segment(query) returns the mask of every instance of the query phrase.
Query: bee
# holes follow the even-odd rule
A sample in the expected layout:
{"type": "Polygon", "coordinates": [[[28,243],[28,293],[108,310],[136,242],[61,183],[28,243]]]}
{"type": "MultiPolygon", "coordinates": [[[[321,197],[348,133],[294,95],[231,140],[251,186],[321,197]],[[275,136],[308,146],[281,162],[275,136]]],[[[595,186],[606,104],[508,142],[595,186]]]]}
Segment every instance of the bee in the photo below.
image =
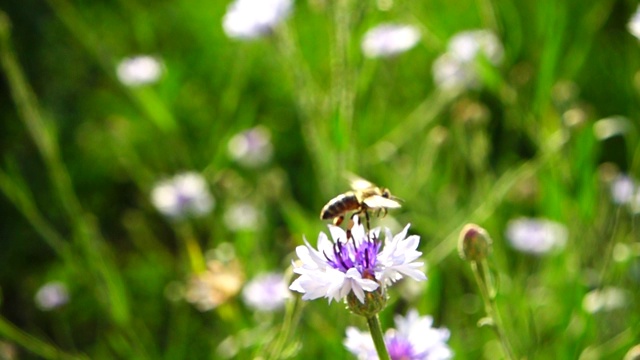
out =
{"type": "Polygon", "coordinates": [[[379,187],[363,179],[358,178],[351,181],[352,190],[337,196],[330,200],[323,208],[320,214],[320,218],[324,220],[333,219],[334,225],[339,226],[343,221],[345,216],[348,212],[353,211],[352,217],[356,215],[364,213],[367,223],[367,227],[369,227],[369,217],[368,210],[374,210],[378,215],[381,210],[386,215],[388,208],[399,208],[401,206],[397,198],[393,197],[388,189],[379,187]]]}

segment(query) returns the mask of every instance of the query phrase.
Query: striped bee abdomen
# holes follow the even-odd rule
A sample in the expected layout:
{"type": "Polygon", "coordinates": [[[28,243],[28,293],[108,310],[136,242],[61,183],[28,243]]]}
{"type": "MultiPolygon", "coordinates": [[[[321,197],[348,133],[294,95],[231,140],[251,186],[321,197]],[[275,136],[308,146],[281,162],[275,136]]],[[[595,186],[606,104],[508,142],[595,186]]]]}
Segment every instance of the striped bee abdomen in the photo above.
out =
{"type": "Polygon", "coordinates": [[[360,203],[357,197],[354,193],[346,193],[337,196],[328,202],[324,207],[321,212],[320,216],[323,220],[335,218],[336,217],[342,215],[348,211],[354,211],[360,209],[360,203]]]}

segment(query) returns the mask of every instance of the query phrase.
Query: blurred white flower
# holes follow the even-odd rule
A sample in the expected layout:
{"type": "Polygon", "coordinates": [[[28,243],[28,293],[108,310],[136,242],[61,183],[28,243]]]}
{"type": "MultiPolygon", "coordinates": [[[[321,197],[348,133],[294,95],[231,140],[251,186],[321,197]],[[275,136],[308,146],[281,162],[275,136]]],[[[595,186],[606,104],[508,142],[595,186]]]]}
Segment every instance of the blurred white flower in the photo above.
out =
{"type": "Polygon", "coordinates": [[[594,134],[598,140],[602,141],[616,136],[623,136],[631,131],[635,126],[631,121],[631,120],[623,116],[616,115],[601,119],[595,122],[593,126],[593,130],[594,134]]]}
{"type": "Polygon", "coordinates": [[[640,5],[639,5],[636,10],[633,14],[627,25],[627,28],[630,33],[635,37],[640,40],[640,5]]]}
{"type": "Polygon", "coordinates": [[[232,231],[251,230],[255,230],[259,227],[261,220],[261,215],[258,211],[255,206],[249,203],[237,203],[229,206],[224,215],[224,221],[226,226],[232,231]]]}
{"type": "Polygon", "coordinates": [[[563,249],[566,244],[568,236],[568,231],[566,227],[559,223],[545,219],[525,218],[512,220],[507,224],[506,236],[513,248],[520,251],[533,254],[540,255],[547,253],[555,249],[563,249]]]}
{"type": "Polygon", "coordinates": [[[622,289],[614,287],[605,287],[607,288],[593,290],[586,294],[583,300],[582,305],[584,310],[590,313],[595,313],[601,311],[610,311],[624,307],[628,302],[628,295],[626,291],[622,289]]]}
{"type": "Polygon", "coordinates": [[[475,61],[476,57],[481,54],[487,58],[493,65],[498,65],[502,62],[504,54],[504,50],[498,38],[493,32],[486,30],[471,30],[458,33],[449,40],[448,47],[448,51],[452,56],[461,61],[467,63],[475,61]]]}
{"type": "Polygon", "coordinates": [[[625,175],[619,175],[615,178],[614,178],[610,185],[610,189],[613,202],[618,205],[627,204],[631,203],[634,198],[634,195],[636,191],[636,186],[633,181],[629,176],[625,175]]]}
{"type": "Polygon", "coordinates": [[[223,29],[228,37],[239,39],[252,39],[270,33],[275,26],[289,15],[294,3],[290,0],[236,0],[228,6],[227,11],[223,19],[223,29]]]}
{"type": "Polygon", "coordinates": [[[433,75],[435,84],[440,88],[447,90],[453,90],[467,88],[477,88],[479,85],[479,79],[472,65],[461,61],[453,56],[449,53],[444,53],[435,60],[432,66],[433,75]]]}
{"type": "Polygon", "coordinates": [[[57,281],[52,281],[42,286],[37,292],[35,296],[35,300],[36,304],[41,310],[48,311],[62,306],[66,304],[69,300],[69,296],[67,288],[65,284],[57,281]]]}
{"type": "MultiPolygon", "coordinates": [[[[446,343],[451,333],[445,328],[436,329],[432,327],[433,323],[432,317],[428,316],[421,317],[417,311],[413,309],[408,312],[406,317],[395,315],[396,329],[388,329],[383,337],[391,360],[402,360],[406,359],[417,360],[430,360],[449,359],[453,357],[453,353],[446,343]]],[[[378,356],[370,333],[361,331],[354,327],[348,327],[346,331],[345,347],[360,360],[377,360],[378,356]]]]}
{"type": "Polygon", "coordinates": [[[292,296],[289,290],[283,274],[277,273],[267,273],[257,276],[252,280],[246,284],[242,292],[242,296],[245,303],[250,307],[256,310],[267,311],[273,311],[281,309],[284,305],[286,300],[292,296]]]}
{"type": "Polygon", "coordinates": [[[458,33],[451,38],[448,44],[448,50],[434,61],[432,69],[435,84],[439,87],[447,90],[462,89],[467,88],[471,89],[480,87],[480,79],[476,69],[476,60],[478,56],[484,56],[492,65],[497,66],[502,62],[504,55],[504,49],[498,38],[493,32],[486,30],[472,30],[458,33]]]}
{"type": "Polygon", "coordinates": [[[385,57],[392,56],[406,51],[412,48],[417,44],[421,37],[420,32],[416,27],[408,25],[382,24],[373,28],[366,33],[362,42],[362,50],[365,56],[370,58],[385,57]]]}
{"type": "Polygon", "coordinates": [[[225,262],[217,260],[211,260],[207,262],[207,270],[201,273],[192,275],[188,283],[185,298],[188,302],[194,304],[195,307],[202,312],[211,310],[224,303],[239,292],[242,287],[244,279],[244,274],[239,262],[235,259],[225,262]]]}
{"type": "Polygon", "coordinates": [[[188,215],[197,216],[202,216],[208,214],[216,203],[210,194],[205,180],[200,174],[193,172],[188,172],[177,175],[170,179],[159,182],[153,189],[151,193],[151,199],[154,206],[164,215],[171,218],[182,218],[188,215]]]}
{"type": "Polygon", "coordinates": [[[163,66],[157,58],[146,55],[124,58],[117,66],[117,78],[125,85],[134,87],[154,83],[160,78],[163,70],[163,66]]]}
{"type": "Polygon", "coordinates": [[[228,144],[228,150],[230,157],[239,163],[247,167],[254,168],[268,163],[271,159],[273,153],[273,149],[271,141],[271,135],[268,129],[262,126],[256,126],[256,127],[246,130],[235,135],[231,138],[228,144]]]}

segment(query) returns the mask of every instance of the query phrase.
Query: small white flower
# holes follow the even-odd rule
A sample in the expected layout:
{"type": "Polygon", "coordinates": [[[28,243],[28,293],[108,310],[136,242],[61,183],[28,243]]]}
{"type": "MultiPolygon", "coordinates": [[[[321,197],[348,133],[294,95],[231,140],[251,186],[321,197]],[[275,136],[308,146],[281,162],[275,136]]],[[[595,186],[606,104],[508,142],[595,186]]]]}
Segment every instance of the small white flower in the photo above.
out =
{"type": "Polygon", "coordinates": [[[385,57],[392,56],[406,51],[412,48],[417,44],[421,37],[420,32],[416,27],[408,25],[385,24],[381,24],[368,31],[365,35],[361,47],[365,56],[370,58],[385,57]]]}
{"type": "Polygon", "coordinates": [[[291,11],[293,4],[291,0],[236,0],[228,6],[227,12],[224,16],[223,21],[223,28],[228,37],[240,39],[252,39],[270,33],[274,27],[288,16],[291,11]]]}
{"type": "Polygon", "coordinates": [[[123,59],[117,66],[117,78],[125,85],[135,87],[154,83],[159,79],[163,71],[163,67],[160,61],[155,57],[144,55],[142,55],[123,59]]]}
{"type": "Polygon", "coordinates": [[[231,158],[246,167],[253,168],[261,166],[267,163],[271,160],[273,149],[271,141],[271,135],[268,129],[262,126],[258,126],[244,131],[233,136],[228,143],[228,151],[231,158]]]}
{"type": "Polygon", "coordinates": [[[310,300],[324,297],[333,300],[340,301],[352,291],[361,303],[364,303],[365,292],[371,292],[381,287],[385,287],[405,276],[420,280],[426,280],[425,274],[420,270],[423,266],[423,262],[414,262],[421,254],[417,249],[419,238],[416,234],[406,237],[409,225],[401,232],[394,237],[388,229],[385,230],[386,237],[383,250],[379,237],[380,229],[374,229],[367,234],[356,216],[354,220],[356,224],[351,230],[351,238],[347,238],[347,233],[341,228],[329,225],[332,241],[322,232],[318,235],[317,251],[304,239],[306,245],[295,248],[301,264],[294,263],[294,272],[300,275],[291,285],[290,289],[304,294],[302,300],[310,300]]]}
{"type": "Polygon", "coordinates": [[[48,311],[62,306],[66,304],[69,300],[69,296],[68,291],[66,285],[62,283],[57,281],[53,281],[45,284],[38,290],[35,296],[35,300],[36,304],[41,310],[48,311]]]}
{"type": "Polygon", "coordinates": [[[473,30],[458,33],[451,38],[448,44],[448,50],[434,61],[432,68],[434,81],[438,87],[448,90],[472,89],[480,87],[480,78],[477,71],[475,62],[478,56],[484,56],[489,62],[495,66],[499,65],[502,61],[504,56],[504,51],[501,43],[495,34],[487,30],[473,30]]]}
{"type": "MultiPolygon", "coordinates": [[[[420,317],[416,310],[410,310],[405,318],[399,315],[395,316],[396,329],[388,329],[384,336],[385,344],[392,360],[402,360],[406,359],[419,360],[430,360],[449,359],[453,357],[453,353],[446,343],[450,335],[449,331],[445,328],[437,329],[432,327],[433,319],[429,316],[420,317]]],[[[378,358],[371,335],[367,332],[361,331],[354,327],[348,327],[344,344],[347,349],[361,360],[377,360],[378,358]]]]}
{"type": "Polygon", "coordinates": [[[281,309],[284,305],[286,300],[290,297],[290,293],[284,278],[283,274],[275,273],[268,273],[257,276],[244,287],[242,294],[244,302],[249,306],[257,310],[266,311],[273,311],[281,309]]]}
{"type": "Polygon", "coordinates": [[[192,172],[188,172],[177,175],[170,179],[162,181],[155,186],[151,193],[151,199],[154,206],[164,215],[171,218],[182,218],[188,215],[199,216],[203,216],[210,212],[215,204],[214,198],[210,195],[205,179],[200,174],[192,172]]]}
{"type": "Polygon", "coordinates": [[[262,219],[260,214],[254,205],[247,203],[237,203],[229,206],[224,215],[224,221],[226,226],[233,231],[252,230],[256,230],[259,226],[262,219]]]}
{"type": "Polygon", "coordinates": [[[556,222],[544,219],[524,218],[509,221],[505,235],[515,249],[523,252],[541,255],[549,252],[555,249],[563,249],[566,243],[568,236],[568,232],[565,226],[556,222]]]}
{"type": "Polygon", "coordinates": [[[640,4],[632,16],[627,25],[627,29],[632,35],[638,39],[640,39],[640,4]]]}
{"type": "Polygon", "coordinates": [[[499,65],[502,61],[504,54],[504,50],[498,38],[493,32],[486,30],[472,30],[458,33],[449,40],[448,47],[448,52],[457,59],[463,62],[468,63],[475,61],[476,57],[481,54],[487,58],[493,65],[499,65]]]}
{"type": "Polygon", "coordinates": [[[606,288],[592,290],[584,296],[582,304],[584,310],[590,313],[596,313],[602,311],[612,311],[623,307],[628,303],[629,297],[627,291],[616,287],[604,287],[606,288]]]}
{"type": "Polygon", "coordinates": [[[439,88],[447,90],[455,90],[467,88],[475,89],[479,87],[479,80],[473,65],[461,61],[453,56],[449,53],[444,53],[435,60],[432,66],[433,77],[435,83],[439,88]]]}
{"type": "Polygon", "coordinates": [[[629,176],[625,175],[619,175],[612,181],[611,185],[611,194],[613,202],[619,205],[631,203],[634,197],[636,191],[636,187],[633,180],[629,176]]]}

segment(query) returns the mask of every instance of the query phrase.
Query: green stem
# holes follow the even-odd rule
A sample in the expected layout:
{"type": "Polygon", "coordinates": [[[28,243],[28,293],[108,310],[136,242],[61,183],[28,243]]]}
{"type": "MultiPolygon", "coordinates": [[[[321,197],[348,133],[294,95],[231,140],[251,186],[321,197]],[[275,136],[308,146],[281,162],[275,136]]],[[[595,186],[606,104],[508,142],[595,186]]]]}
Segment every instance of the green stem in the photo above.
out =
{"type": "Polygon", "coordinates": [[[191,268],[192,271],[197,274],[204,272],[206,269],[206,263],[201,247],[193,233],[193,231],[190,225],[185,223],[178,226],[178,232],[180,237],[184,241],[191,268]]]}
{"type": "Polygon", "coordinates": [[[0,336],[16,343],[34,354],[46,359],[67,360],[82,360],[89,359],[84,355],[78,355],[65,353],[54,346],[35,337],[25,332],[18,328],[0,315],[0,336]]]}
{"type": "Polygon", "coordinates": [[[511,345],[508,339],[499,313],[497,309],[497,305],[495,301],[495,291],[492,285],[490,285],[491,281],[486,260],[482,260],[481,264],[472,260],[471,266],[475,279],[478,284],[488,318],[490,318],[492,322],[491,327],[495,332],[502,346],[506,358],[512,360],[516,359],[511,345]]]}
{"type": "Polygon", "coordinates": [[[380,360],[391,360],[389,355],[384,341],[384,337],[378,315],[375,315],[366,319],[371,333],[378,356],[380,360]]]}
{"type": "MultiPolygon", "coordinates": [[[[93,273],[101,280],[102,290],[99,295],[108,297],[107,308],[116,323],[120,325],[128,325],[130,315],[123,284],[116,267],[107,256],[106,246],[94,217],[84,211],[74,190],[71,178],[62,159],[55,128],[52,123],[45,120],[41,113],[37,99],[26,78],[11,44],[11,23],[5,13],[0,11],[0,62],[20,118],[27,129],[45,163],[51,183],[73,230],[73,238],[82,250],[88,264],[93,267],[93,273]]],[[[52,236],[48,231],[44,236],[52,236]]]]}

